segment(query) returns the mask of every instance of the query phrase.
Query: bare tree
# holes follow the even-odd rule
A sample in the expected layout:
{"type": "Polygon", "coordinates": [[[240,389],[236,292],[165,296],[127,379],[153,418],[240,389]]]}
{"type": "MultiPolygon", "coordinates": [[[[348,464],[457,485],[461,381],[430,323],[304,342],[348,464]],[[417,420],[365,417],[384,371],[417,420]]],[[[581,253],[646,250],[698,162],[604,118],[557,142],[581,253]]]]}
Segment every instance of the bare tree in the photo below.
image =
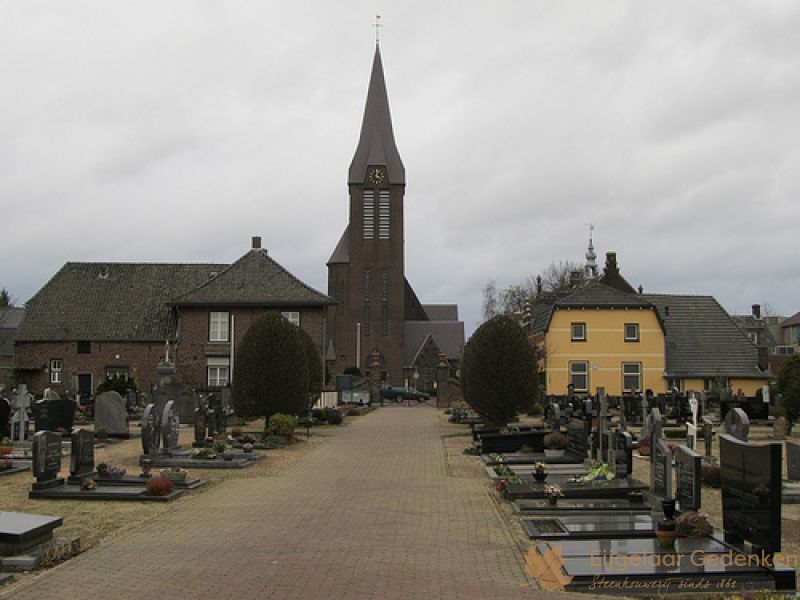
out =
{"type": "Polygon", "coordinates": [[[3,287],[0,291],[0,307],[5,307],[14,306],[14,301],[12,297],[8,291],[3,287]]]}
{"type": "Polygon", "coordinates": [[[544,271],[542,275],[542,280],[545,291],[556,292],[569,290],[572,287],[571,276],[572,271],[580,271],[583,275],[583,268],[579,263],[564,260],[551,263],[544,271]]]}
{"type": "Polygon", "coordinates": [[[483,321],[485,322],[498,315],[498,296],[495,282],[491,280],[486,283],[483,289],[483,298],[482,309],[483,321]]]}

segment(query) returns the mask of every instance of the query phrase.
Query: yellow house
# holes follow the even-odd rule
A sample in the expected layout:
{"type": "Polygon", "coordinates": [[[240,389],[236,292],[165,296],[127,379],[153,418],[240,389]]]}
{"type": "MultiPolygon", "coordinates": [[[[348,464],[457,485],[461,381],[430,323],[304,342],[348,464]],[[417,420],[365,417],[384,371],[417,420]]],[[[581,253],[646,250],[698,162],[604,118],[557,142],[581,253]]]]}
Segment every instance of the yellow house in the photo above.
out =
{"type": "Polygon", "coordinates": [[[552,307],[539,346],[547,394],[566,394],[571,384],[577,393],[593,393],[597,387],[603,387],[608,395],[620,396],[625,392],[642,392],[647,389],[662,391],[664,387],[665,357],[665,332],[656,308],[636,294],[625,293],[595,281],[556,302],[552,307]]]}
{"type": "Polygon", "coordinates": [[[538,297],[533,306],[529,331],[537,350],[541,380],[547,394],[565,395],[571,386],[576,393],[594,393],[601,386],[609,396],[619,396],[627,392],[643,392],[648,389],[657,394],[676,388],[680,391],[710,391],[722,381],[734,393],[740,391],[750,398],[771,379],[772,373],[759,367],[758,350],[713,297],[637,293],[619,273],[615,253],[609,253],[603,276],[564,294],[538,297]]]}

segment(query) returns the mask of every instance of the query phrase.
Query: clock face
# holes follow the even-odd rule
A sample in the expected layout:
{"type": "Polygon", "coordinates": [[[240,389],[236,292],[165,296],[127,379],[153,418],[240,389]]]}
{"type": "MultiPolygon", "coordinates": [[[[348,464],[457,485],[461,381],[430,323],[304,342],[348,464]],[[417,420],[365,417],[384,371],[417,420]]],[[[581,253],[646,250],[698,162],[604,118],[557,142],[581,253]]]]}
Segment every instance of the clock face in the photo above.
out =
{"type": "Polygon", "coordinates": [[[378,185],[384,183],[386,179],[386,175],[383,169],[379,168],[371,168],[368,172],[368,178],[371,183],[378,185]]]}

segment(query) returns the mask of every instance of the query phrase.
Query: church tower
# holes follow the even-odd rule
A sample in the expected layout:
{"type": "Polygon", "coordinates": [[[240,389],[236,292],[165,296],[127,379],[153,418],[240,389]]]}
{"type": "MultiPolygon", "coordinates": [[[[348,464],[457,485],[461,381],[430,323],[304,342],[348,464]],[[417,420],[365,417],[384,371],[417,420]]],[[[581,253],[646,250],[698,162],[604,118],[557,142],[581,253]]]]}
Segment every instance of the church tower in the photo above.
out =
{"type": "Polygon", "coordinates": [[[420,309],[420,318],[427,319],[425,313],[405,279],[403,209],[405,186],[405,170],[395,143],[379,45],[376,46],[359,140],[348,173],[349,203],[349,223],[328,262],[328,293],[338,303],[329,313],[329,345],[325,357],[327,361],[335,361],[334,373],[340,373],[348,367],[357,366],[366,374],[370,354],[376,349],[380,353],[384,378],[396,386],[403,383],[406,307],[407,301],[420,309]]]}

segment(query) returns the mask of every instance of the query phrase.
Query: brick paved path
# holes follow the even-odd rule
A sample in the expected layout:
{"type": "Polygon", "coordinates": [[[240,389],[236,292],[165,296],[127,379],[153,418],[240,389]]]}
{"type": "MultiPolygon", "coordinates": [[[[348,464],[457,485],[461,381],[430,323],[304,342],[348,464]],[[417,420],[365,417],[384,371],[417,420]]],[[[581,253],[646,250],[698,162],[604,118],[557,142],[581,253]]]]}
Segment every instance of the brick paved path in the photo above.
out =
{"type": "Polygon", "coordinates": [[[356,420],[294,463],[289,471],[265,479],[232,479],[177,506],[139,530],[125,534],[55,568],[26,584],[2,595],[17,600],[55,598],[249,598],[433,598],[534,598],[544,594],[526,585],[522,557],[486,491],[485,481],[447,476],[439,422],[435,411],[426,406],[394,406],[382,408],[356,420]]]}

